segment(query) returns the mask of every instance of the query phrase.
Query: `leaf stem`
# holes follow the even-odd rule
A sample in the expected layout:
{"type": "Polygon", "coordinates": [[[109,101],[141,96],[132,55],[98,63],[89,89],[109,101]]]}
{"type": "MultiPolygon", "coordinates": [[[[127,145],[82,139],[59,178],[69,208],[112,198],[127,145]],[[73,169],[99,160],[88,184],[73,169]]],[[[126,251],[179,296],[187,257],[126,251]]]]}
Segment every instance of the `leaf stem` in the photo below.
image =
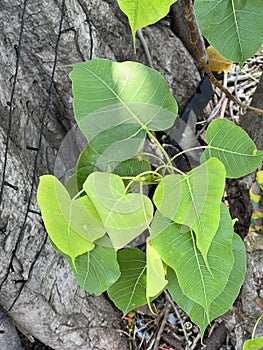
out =
{"type": "Polygon", "coordinates": [[[75,195],[71,200],[72,201],[76,200],[84,191],[85,193],[85,190],[83,189],[75,195]]]}
{"type": "Polygon", "coordinates": [[[263,314],[261,314],[257,320],[253,329],[253,330],[252,334],[251,339],[254,339],[256,330],[257,327],[259,322],[263,319],[263,314]]]}
{"type": "Polygon", "coordinates": [[[173,170],[172,174],[173,172],[174,174],[174,170],[181,174],[181,175],[186,176],[188,175],[179,169],[173,166],[171,168],[169,165],[165,164],[165,165],[160,166],[155,170],[158,171],[163,168],[167,169],[172,168],[173,170]]]}
{"type": "MultiPolygon", "coordinates": [[[[151,170],[143,172],[138,175],[134,177],[125,176],[121,177],[124,180],[131,180],[128,185],[127,185],[125,189],[125,193],[127,193],[128,190],[133,182],[140,181],[141,183],[145,182],[146,179],[142,177],[145,177],[145,175],[156,175],[160,178],[162,179],[162,175],[160,174],[155,170],[151,170]]],[[[166,164],[165,166],[167,166],[166,164]]]]}
{"type": "Polygon", "coordinates": [[[203,146],[198,146],[184,150],[180,152],[171,158],[171,162],[172,161],[183,154],[189,152],[196,150],[210,148],[212,147],[209,145],[205,145],[203,146]]]}
{"type": "Polygon", "coordinates": [[[151,153],[145,152],[140,153],[145,156],[148,156],[156,159],[161,163],[164,165],[166,164],[161,157],[159,157],[156,155],[151,153]]]}
{"type": "MultiPolygon", "coordinates": [[[[160,150],[163,154],[167,161],[167,165],[168,164],[170,169],[173,168],[172,162],[168,154],[158,140],[146,127],[146,131],[148,135],[152,140],[159,148],[160,150]]],[[[174,172],[169,172],[172,173],[174,172]]]]}

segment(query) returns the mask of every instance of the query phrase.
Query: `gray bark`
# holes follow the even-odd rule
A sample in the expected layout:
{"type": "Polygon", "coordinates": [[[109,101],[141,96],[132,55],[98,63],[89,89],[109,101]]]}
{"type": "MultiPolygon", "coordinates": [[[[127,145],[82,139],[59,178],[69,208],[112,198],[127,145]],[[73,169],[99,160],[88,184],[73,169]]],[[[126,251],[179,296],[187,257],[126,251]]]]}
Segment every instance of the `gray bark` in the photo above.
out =
{"type": "MultiPolygon", "coordinates": [[[[6,318],[0,327],[0,348],[6,350],[23,350],[23,348],[17,331],[15,327],[10,320],[7,319],[6,318]]],[[[0,312],[0,316],[4,315],[0,312]]]]}
{"type": "MultiPolygon", "coordinates": [[[[3,180],[3,174],[8,125],[11,124],[5,179],[9,184],[17,186],[17,190],[7,185],[3,186],[3,195],[0,210],[0,282],[8,274],[0,293],[0,305],[7,311],[19,292],[22,282],[24,287],[9,315],[13,321],[24,333],[37,338],[52,348],[61,350],[74,349],[127,349],[127,339],[120,332],[121,315],[106,298],[83,293],[78,286],[65,260],[52,249],[48,241],[45,243],[45,233],[40,216],[32,212],[27,213],[35,159],[37,154],[37,162],[36,183],[39,175],[53,172],[57,151],[65,136],[74,123],[71,90],[67,64],[99,57],[117,60],[138,60],[146,64],[146,57],[139,41],[137,55],[133,51],[131,36],[126,17],[119,11],[114,1],[90,0],[67,0],[58,52],[58,57],[51,99],[43,125],[43,137],[40,151],[28,150],[27,146],[38,147],[42,119],[46,105],[54,57],[54,49],[58,33],[62,1],[28,1],[26,8],[21,54],[16,87],[12,107],[12,120],[10,120],[10,107],[6,106],[10,99],[17,57],[14,45],[18,44],[23,1],[14,1],[1,0],[0,5],[0,60],[1,64],[0,87],[0,185],[3,180]],[[12,266],[9,270],[9,262],[13,255],[12,266]]],[[[199,79],[199,74],[188,52],[166,24],[162,22],[143,31],[151,53],[154,67],[164,75],[179,104],[180,110],[194,91],[199,79]]],[[[30,208],[39,212],[36,201],[36,187],[34,186],[30,208]]]]}

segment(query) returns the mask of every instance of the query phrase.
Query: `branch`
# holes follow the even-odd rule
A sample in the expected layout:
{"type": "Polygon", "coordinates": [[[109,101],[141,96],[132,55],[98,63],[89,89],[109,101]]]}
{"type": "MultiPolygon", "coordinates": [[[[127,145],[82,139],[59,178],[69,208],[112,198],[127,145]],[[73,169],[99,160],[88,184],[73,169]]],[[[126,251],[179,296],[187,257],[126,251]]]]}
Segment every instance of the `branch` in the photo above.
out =
{"type": "Polygon", "coordinates": [[[251,111],[255,113],[263,116],[263,110],[248,105],[240,101],[226,88],[217,80],[207,64],[205,57],[204,57],[200,48],[198,45],[197,34],[197,30],[196,26],[194,22],[193,13],[191,4],[191,0],[185,0],[185,17],[188,23],[191,35],[191,41],[194,48],[196,52],[198,58],[202,66],[204,71],[210,79],[213,85],[217,87],[232,101],[237,104],[244,109],[247,110],[251,111]]]}

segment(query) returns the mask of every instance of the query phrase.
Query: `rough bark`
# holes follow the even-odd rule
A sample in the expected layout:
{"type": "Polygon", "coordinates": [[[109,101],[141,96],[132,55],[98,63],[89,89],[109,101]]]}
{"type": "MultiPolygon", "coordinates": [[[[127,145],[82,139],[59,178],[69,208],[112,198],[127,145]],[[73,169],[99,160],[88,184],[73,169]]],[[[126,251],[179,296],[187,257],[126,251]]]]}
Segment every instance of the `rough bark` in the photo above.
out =
{"type": "MultiPolygon", "coordinates": [[[[6,319],[5,319],[0,328],[0,348],[6,350],[23,350],[21,342],[17,331],[15,327],[10,320],[6,319]]],[[[4,315],[0,312],[0,316],[4,315]]]]}
{"type": "MultiPolygon", "coordinates": [[[[28,2],[25,10],[23,39],[14,99],[10,101],[17,57],[14,45],[18,45],[22,11],[24,1],[13,1],[1,0],[0,5],[0,60],[1,64],[0,87],[0,185],[3,180],[16,187],[3,186],[3,195],[0,210],[0,282],[7,276],[0,291],[0,304],[6,311],[10,307],[14,299],[19,296],[9,315],[20,330],[37,338],[52,348],[62,350],[71,349],[127,349],[126,339],[119,333],[121,316],[107,299],[86,294],[80,290],[65,260],[51,248],[49,241],[45,242],[45,233],[40,216],[33,212],[26,213],[29,200],[31,210],[39,211],[36,201],[36,186],[33,187],[32,198],[30,193],[33,176],[37,183],[39,175],[53,172],[57,151],[65,136],[74,123],[71,91],[67,64],[98,57],[109,58],[115,60],[138,60],[146,64],[146,56],[138,40],[138,54],[134,53],[130,32],[126,17],[118,10],[115,1],[89,0],[67,0],[58,51],[57,62],[51,96],[51,103],[47,106],[51,74],[55,55],[54,50],[58,33],[62,2],[57,0],[28,2]],[[7,139],[9,143],[5,175],[3,176],[6,145],[7,139]],[[41,149],[37,152],[27,147],[38,147],[40,134],[42,137],[41,149]],[[34,161],[38,167],[34,175],[34,161]],[[7,138],[10,125],[11,137],[7,138]],[[12,257],[12,266],[8,266],[12,257]],[[11,101],[12,114],[9,107],[11,101]],[[19,290],[23,286],[20,296],[19,290]]],[[[188,52],[166,24],[161,23],[143,31],[155,66],[167,79],[181,109],[194,91],[199,79],[199,74],[188,52]]]]}

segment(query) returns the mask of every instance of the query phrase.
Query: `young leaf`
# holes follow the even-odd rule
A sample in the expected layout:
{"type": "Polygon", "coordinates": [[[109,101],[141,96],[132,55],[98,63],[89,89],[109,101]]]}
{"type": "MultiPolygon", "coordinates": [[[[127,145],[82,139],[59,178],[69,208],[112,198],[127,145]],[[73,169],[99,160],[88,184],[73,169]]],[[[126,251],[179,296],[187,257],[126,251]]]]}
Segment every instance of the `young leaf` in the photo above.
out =
{"type": "Polygon", "coordinates": [[[82,152],[79,157],[77,165],[77,173],[76,173],[79,191],[83,188],[83,184],[89,175],[93,172],[99,171],[104,172],[108,172],[116,174],[120,176],[135,176],[143,172],[151,170],[151,166],[147,159],[139,155],[130,159],[120,162],[108,161],[102,157],[89,146],[87,146],[82,152]]]}
{"type": "Polygon", "coordinates": [[[85,191],[100,215],[100,217],[111,239],[113,246],[118,249],[123,247],[140,234],[147,228],[152,218],[153,212],[153,206],[151,200],[145,195],[137,193],[128,193],[127,195],[122,179],[117,175],[108,173],[94,172],[87,179],[83,185],[85,191]]]}
{"type": "Polygon", "coordinates": [[[119,176],[134,177],[144,172],[152,170],[151,169],[151,165],[148,160],[144,157],[140,155],[139,155],[135,157],[124,161],[120,163],[114,168],[113,173],[119,175],[119,176]]]}
{"type": "Polygon", "coordinates": [[[107,159],[120,161],[131,158],[142,149],[146,136],[147,130],[165,130],[172,126],[177,114],[177,104],[170,92],[166,81],[157,71],[136,62],[127,62],[119,63],[103,59],[96,59],[82,63],[73,65],[73,69],[70,75],[73,84],[74,112],[76,120],[81,130],[87,138],[92,149],[107,159]]]}
{"type": "Polygon", "coordinates": [[[217,157],[224,165],[226,169],[226,176],[229,178],[238,178],[248,174],[255,170],[261,163],[263,158],[263,151],[257,151],[256,146],[245,131],[243,129],[226,119],[217,119],[208,126],[206,137],[207,137],[208,147],[202,155],[201,160],[204,161],[212,157],[217,157]]]}
{"type": "Polygon", "coordinates": [[[171,5],[177,1],[175,0],[162,0],[161,2],[157,0],[151,0],[150,2],[147,0],[133,0],[129,1],[125,0],[117,0],[120,8],[127,16],[129,20],[130,25],[132,32],[132,36],[135,43],[135,39],[136,31],[139,29],[155,23],[161,19],[168,14],[171,5]]]}
{"type": "MultiPolygon", "coordinates": [[[[245,277],[246,265],[246,254],[243,241],[238,235],[234,234],[233,239],[233,244],[234,264],[226,286],[221,293],[211,304],[209,310],[209,317],[210,321],[218,317],[228,311],[233,304],[239,292],[245,277]]],[[[168,268],[168,275],[167,273],[168,284],[167,288],[175,301],[190,317],[192,321],[200,327],[202,337],[209,322],[205,310],[201,305],[188,298],[182,291],[175,273],[171,268],[168,268]]]]}
{"type": "Polygon", "coordinates": [[[253,339],[250,339],[246,340],[243,346],[243,350],[261,350],[263,347],[263,336],[259,337],[253,339]]]}
{"type": "Polygon", "coordinates": [[[232,61],[241,63],[241,65],[249,58],[254,55],[261,46],[263,41],[261,34],[263,31],[263,2],[256,0],[227,0],[223,1],[213,0],[206,1],[202,0],[195,0],[194,7],[197,21],[202,33],[216,50],[220,52],[222,56],[232,61]]]}
{"type": "Polygon", "coordinates": [[[200,253],[196,247],[194,236],[191,230],[187,232],[183,231],[181,225],[173,223],[157,235],[153,232],[154,237],[151,241],[153,246],[160,255],[163,261],[173,269],[176,273],[178,281],[184,295],[198,304],[202,306],[205,311],[206,317],[210,323],[210,309],[211,303],[217,298],[226,286],[234,261],[232,250],[233,228],[231,219],[228,211],[224,204],[221,204],[221,211],[220,224],[212,242],[207,257],[210,270],[209,272],[200,253]]]}
{"type": "Polygon", "coordinates": [[[46,229],[51,239],[60,251],[71,257],[73,264],[76,257],[94,248],[92,241],[104,235],[105,231],[103,226],[100,221],[95,209],[87,197],[82,201],[81,199],[73,201],[64,187],[54,176],[48,175],[44,176],[40,177],[40,181],[37,194],[38,205],[39,204],[46,229]]]}
{"type": "Polygon", "coordinates": [[[223,165],[217,158],[212,158],[205,163],[195,168],[186,175],[169,175],[163,178],[156,189],[153,200],[157,208],[163,215],[177,223],[189,226],[193,229],[196,235],[197,243],[197,247],[205,258],[219,224],[220,214],[220,205],[224,189],[225,181],[225,170],[223,165]]]}
{"type": "Polygon", "coordinates": [[[117,253],[114,248],[109,247],[96,244],[94,249],[77,257],[75,261],[75,268],[73,265],[70,258],[64,254],[81,288],[86,291],[99,295],[108,289],[120,276],[120,272],[118,263],[117,258],[117,253]]]}
{"type": "Polygon", "coordinates": [[[159,254],[158,253],[152,246],[150,241],[148,239],[147,244],[146,252],[147,270],[147,281],[146,296],[148,301],[152,297],[156,297],[165,287],[167,283],[167,281],[165,278],[164,273],[164,269],[162,261],[159,254]]]}
{"type": "Polygon", "coordinates": [[[120,278],[109,288],[108,293],[109,297],[114,303],[123,313],[124,316],[131,310],[139,306],[143,305],[147,303],[146,294],[146,263],[145,254],[137,248],[129,248],[122,250],[118,251],[118,260],[120,268],[121,274],[120,278]]]}

